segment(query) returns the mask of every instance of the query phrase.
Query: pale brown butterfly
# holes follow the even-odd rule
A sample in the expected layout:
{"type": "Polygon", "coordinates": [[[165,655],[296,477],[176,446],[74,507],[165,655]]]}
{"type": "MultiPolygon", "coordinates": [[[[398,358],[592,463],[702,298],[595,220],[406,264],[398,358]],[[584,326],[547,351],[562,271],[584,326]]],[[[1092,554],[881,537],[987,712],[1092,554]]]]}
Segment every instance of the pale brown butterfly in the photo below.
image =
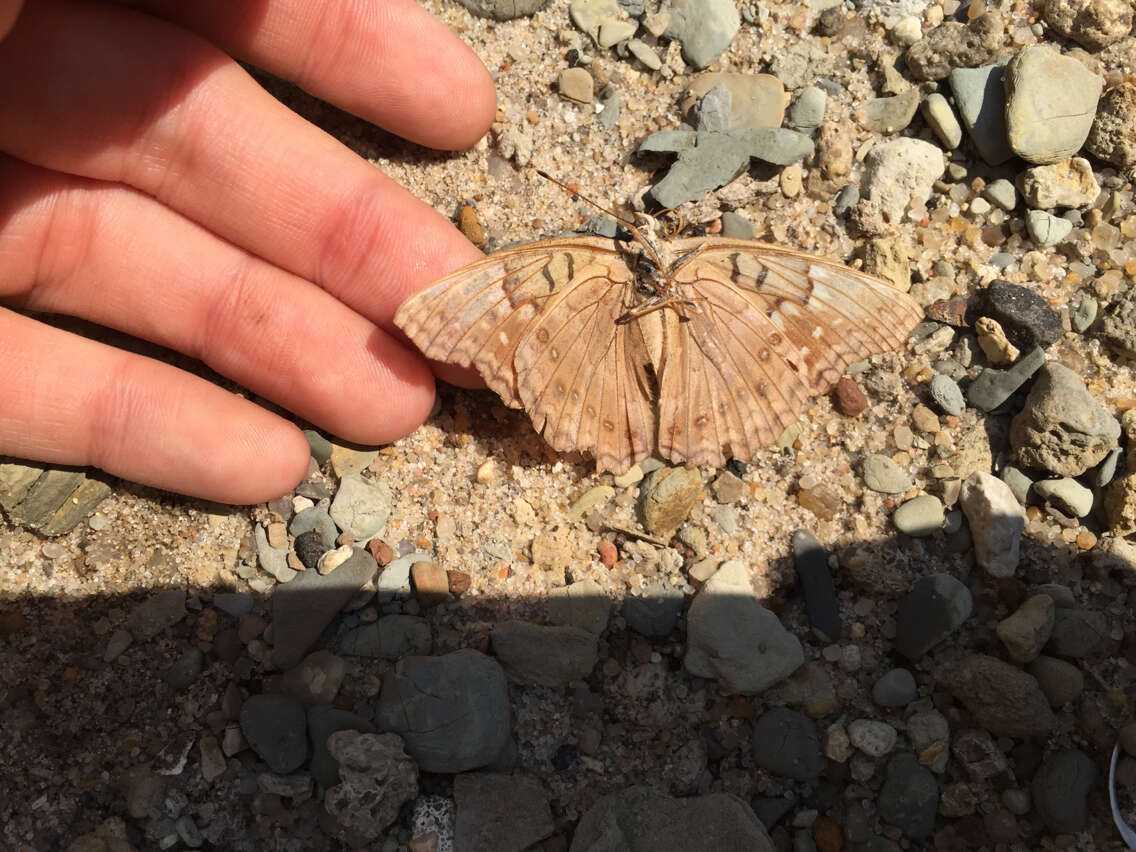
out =
{"type": "Polygon", "coordinates": [[[676,463],[720,467],[731,457],[748,461],[795,420],[808,398],[832,388],[849,364],[900,346],[923,314],[917,302],[884,281],[831,260],[757,241],[701,236],[667,241],[658,219],[640,213],[628,239],[579,236],[534,242],[502,250],[453,272],[405,301],[394,321],[429,359],[474,367],[509,407],[526,409],[535,429],[559,452],[584,451],[594,456],[597,470],[620,473],[653,454],[676,463]]]}

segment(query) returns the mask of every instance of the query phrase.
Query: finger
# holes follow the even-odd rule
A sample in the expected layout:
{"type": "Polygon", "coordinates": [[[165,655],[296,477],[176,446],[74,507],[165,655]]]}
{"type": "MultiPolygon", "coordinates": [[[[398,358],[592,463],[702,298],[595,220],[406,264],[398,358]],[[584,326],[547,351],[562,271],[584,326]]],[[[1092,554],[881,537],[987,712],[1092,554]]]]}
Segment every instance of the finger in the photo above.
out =
{"type": "Polygon", "coordinates": [[[23,0],[0,0],[0,39],[3,39],[11,30],[23,6],[23,0]]]}
{"type": "Polygon", "coordinates": [[[199,359],[214,370],[345,439],[369,444],[386,443],[409,433],[427,417],[433,403],[434,381],[422,357],[317,287],[249,255],[134,190],[51,172],[0,156],[0,262],[6,273],[0,281],[0,299],[37,311],[77,316],[157,343],[199,359]]]}
{"type": "Polygon", "coordinates": [[[26,8],[9,38],[0,43],[0,148],[27,161],[70,173],[132,185],[239,246],[320,286],[389,330],[394,311],[409,293],[480,254],[451,224],[329,136],[304,121],[266,94],[241,68],[206,43],[170,25],[123,8],[45,1],[26,8]]]}
{"type": "Polygon", "coordinates": [[[472,50],[413,0],[369,0],[345,4],[340,0],[270,0],[257,4],[234,3],[229,0],[138,0],[130,4],[193,30],[232,55],[300,85],[306,91],[417,143],[440,149],[464,149],[475,143],[487,130],[497,107],[492,77],[472,50]]]}
{"type": "Polygon", "coordinates": [[[61,464],[90,465],[133,481],[200,498],[236,503],[255,503],[285,494],[305,476],[309,449],[298,428],[252,403],[199,378],[157,361],[121,351],[45,325],[0,308],[0,387],[4,404],[0,406],[0,454],[61,464]]]}

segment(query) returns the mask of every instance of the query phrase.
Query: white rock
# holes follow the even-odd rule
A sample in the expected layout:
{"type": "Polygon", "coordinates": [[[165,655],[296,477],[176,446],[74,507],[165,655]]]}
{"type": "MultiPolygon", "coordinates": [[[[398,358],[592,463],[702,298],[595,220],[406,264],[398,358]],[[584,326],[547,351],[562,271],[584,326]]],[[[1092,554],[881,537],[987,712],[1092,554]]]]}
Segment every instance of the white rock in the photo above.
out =
{"type": "Polygon", "coordinates": [[[945,171],[944,153],[933,144],[915,138],[903,137],[873,147],[865,159],[865,184],[866,197],[877,204],[883,213],[897,223],[912,203],[923,204],[931,194],[933,185],[945,171]]]}
{"type": "Polygon", "coordinates": [[[880,757],[891,752],[897,741],[897,732],[895,728],[883,722],[869,719],[859,719],[850,723],[848,727],[848,737],[851,744],[860,751],[872,757],[880,757]]]}
{"type": "Polygon", "coordinates": [[[961,507],[967,517],[974,543],[977,563],[990,575],[996,577],[1011,577],[1019,562],[1021,536],[1025,526],[1026,517],[1022,507],[1007,484],[990,473],[980,471],[972,474],[963,482],[960,498],[961,507]]]}

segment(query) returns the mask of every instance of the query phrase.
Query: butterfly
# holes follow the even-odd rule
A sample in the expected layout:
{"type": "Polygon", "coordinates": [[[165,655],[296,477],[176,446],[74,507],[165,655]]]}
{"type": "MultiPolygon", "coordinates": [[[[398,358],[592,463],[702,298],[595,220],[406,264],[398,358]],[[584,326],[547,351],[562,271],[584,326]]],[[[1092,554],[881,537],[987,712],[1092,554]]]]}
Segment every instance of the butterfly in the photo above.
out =
{"type": "Polygon", "coordinates": [[[402,303],[394,322],[429,359],[473,367],[509,407],[525,409],[535,428],[557,452],[585,451],[594,457],[597,472],[621,473],[653,454],[676,463],[720,468],[731,457],[746,461],[780,436],[810,398],[834,386],[848,364],[900,347],[923,313],[918,303],[886,282],[832,260],[757,241],[704,236],[669,239],[662,221],[639,213],[636,224],[615,238],[580,236],[539,241],[499,251],[447,275],[402,303]]]}

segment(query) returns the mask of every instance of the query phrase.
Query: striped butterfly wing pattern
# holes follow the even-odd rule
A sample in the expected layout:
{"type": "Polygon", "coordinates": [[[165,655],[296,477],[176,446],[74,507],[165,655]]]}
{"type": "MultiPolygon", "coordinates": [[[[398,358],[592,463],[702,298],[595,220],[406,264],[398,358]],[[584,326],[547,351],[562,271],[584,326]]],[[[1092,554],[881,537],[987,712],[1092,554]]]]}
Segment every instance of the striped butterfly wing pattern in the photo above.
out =
{"type": "Polygon", "coordinates": [[[684,238],[668,244],[679,260],[669,272],[669,286],[680,298],[661,305],[639,278],[632,254],[611,239],[583,236],[537,242],[503,250],[453,272],[405,301],[394,321],[429,359],[475,368],[508,406],[525,409],[537,431],[558,451],[584,451],[595,457],[597,470],[620,473],[653,454],[673,462],[720,467],[732,456],[747,461],[795,420],[808,398],[830,388],[850,363],[899,347],[923,314],[916,302],[884,281],[830,260],[760,242],[707,237],[684,238]]]}

